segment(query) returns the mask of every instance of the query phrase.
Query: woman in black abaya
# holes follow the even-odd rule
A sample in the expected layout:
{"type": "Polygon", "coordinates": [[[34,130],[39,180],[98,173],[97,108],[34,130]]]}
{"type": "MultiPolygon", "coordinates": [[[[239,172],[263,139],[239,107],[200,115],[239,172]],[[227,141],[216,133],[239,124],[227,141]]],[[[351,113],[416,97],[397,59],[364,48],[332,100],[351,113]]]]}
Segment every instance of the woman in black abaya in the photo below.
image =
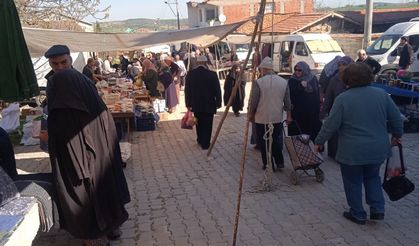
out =
{"type": "Polygon", "coordinates": [[[312,74],[308,64],[304,62],[298,62],[294,68],[294,72],[288,83],[290,91],[290,95],[292,106],[292,118],[295,122],[288,127],[288,134],[291,135],[306,134],[310,136],[310,140],[314,141],[321,127],[321,122],[319,118],[320,108],[320,101],[318,81],[316,77],[312,74]]]}
{"type": "Polygon", "coordinates": [[[237,93],[233,100],[232,105],[231,105],[234,113],[237,117],[240,115],[239,111],[243,110],[245,94],[245,87],[246,83],[244,79],[242,77],[241,81],[237,81],[238,78],[240,73],[240,67],[238,64],[234,64],[228,74],[225,81],[224,86],[224,94],[223,98],[224,100],[224,104],[227,105],[233,89],[236,83],[236,82],[240,83],[237,93]]]}
{"type": "Polygon", "coordinates": [[[118,139],[113,119],[97,92],[95,87],[85,76],[73,69],[69,69],[57,72],[48,80],[47,96],[48,100],[48,144],[54,182],[56,186],[58,202],[60,209],[60,224],[74,236],[85,240],[85,245],[106,245],[106,235],[118,228],[128,218],[128,214],[124,207],[125,203],[129,202],[130,198],[122,168],[122,162],[119,150],[118,139]]]}

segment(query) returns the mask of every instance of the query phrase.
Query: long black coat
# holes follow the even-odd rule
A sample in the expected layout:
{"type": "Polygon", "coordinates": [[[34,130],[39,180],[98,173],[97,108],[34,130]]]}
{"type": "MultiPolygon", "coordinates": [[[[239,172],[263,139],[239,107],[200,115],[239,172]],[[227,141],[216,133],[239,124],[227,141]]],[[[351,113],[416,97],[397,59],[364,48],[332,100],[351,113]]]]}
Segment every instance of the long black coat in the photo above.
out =
{"type": "Polygon", "coordinates": [[[289,135],[297,135],[302,133],[310,135],[310,139],[314,141],[321,127],[321,122],[319,118],[320,108],[320,102],[318,82],[315,76],[308,82],[312,88],[312,92],[307,92],[305,88],[301,85],[301,81],[293,78],[290,78],[288,83],[290,91],[290,96],[291,102],[293,106],[291,112],[293,120],[297,121],[298,127],[293,125],[288,128],[289,135]]]}
{"type": "MultiPolygon", "coordinates": [[[[234,98],[232,104],[233,112],[238,112],[242,110],[243,110],[244,104],[245,92],[245,88],[246,82],[242,79],[235,97],[234,98]]],[[[236,81],[235,77],[239,75],[235,73],[235,76],[231,75],[231,72],[227,77],[224,84],[224,95],[223,97],[224,101],[224,105],[227,105],[229,99],[231,95],[233,89],[235,85],[236,81]]]]}
{"type": "Polygon", "coordinates": [[[220,83],[216,73],[207,69],[202,66],[198,66],[198,67],[189,72],[186,77],[185,90],[185,101],[186,107],[191,108],[193,112],[200,113],[211,113],[215,114],[217,109],[221,107],[221,92],[220,83]]]}
{"type": "Polygon", "coordinates": [[[78,238],[89,239],[95,239],[105,235],[119,226],[128,218],[128,214],[124,206],[130,199],[124,175],[122,170],[120,150],[114,122],[111,115],[97,93],[95,86],[82,74],[73,69],[69,69],[54,74],[48,81],[47,93],[49,114],[48,119],[49,151],[54,183],[56,187],[60,217],[60,224],[74,236],[78,238]]]}

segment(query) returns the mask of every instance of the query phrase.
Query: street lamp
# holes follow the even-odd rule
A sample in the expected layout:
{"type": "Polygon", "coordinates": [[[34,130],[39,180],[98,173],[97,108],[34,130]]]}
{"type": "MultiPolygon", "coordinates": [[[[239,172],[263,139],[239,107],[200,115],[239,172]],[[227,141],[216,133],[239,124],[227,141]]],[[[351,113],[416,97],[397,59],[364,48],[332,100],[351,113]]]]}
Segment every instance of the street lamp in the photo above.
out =
{"type": "Polygon", "coordinates": [[[164,1],[164,3],[168,5],[173,14],[177,17],[177,22],[178,30],[180,30],[180,24],[179,13],[178,0],[173,1],[175,2],[164,1]],[[175,4],[176,6],[176,14],[174,11],[171,6],[171,4],[175,4]]]}

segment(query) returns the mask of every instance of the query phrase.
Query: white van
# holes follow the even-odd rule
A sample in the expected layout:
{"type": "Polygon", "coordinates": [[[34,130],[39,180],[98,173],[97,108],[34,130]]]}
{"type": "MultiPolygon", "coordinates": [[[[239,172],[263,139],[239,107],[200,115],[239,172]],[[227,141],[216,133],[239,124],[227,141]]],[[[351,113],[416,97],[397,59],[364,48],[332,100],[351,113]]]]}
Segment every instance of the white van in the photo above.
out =
{"type": "Polygon", "coordinates": [[[283,35],[271,37],[266,36],[262,39],[265,44],[271,44],[273,38],[273,59],[274,71],[279,73],[282,75],[287,75],[292,74],[295,64],[301,61],[306,62],[310,67],[313,73],[320,74],[326,64],[338,55],[343,56],[345,55],[338,43],[327,34],[317,33],[301,33],[303,34],[283,35]]]}
{"type": "Polygon", "coordinates": [[[405,36],[409,37],[409,42],[413,49],[415,58],[413,63],[409,69],[413,74],[414,78],[419,76],[419,54],[418,50],[419,44],[419,18],[414,18],[409,22],[405,22],[396,24],[391,27],[386,31],[385,31],[381,37],[373,42],[366,50],[367,54],[377,60],[382,66],[380,73],[385,73],[394,72],[398,69],[398,65],[399,57],[395,55],[394,49],[396,50],[400,42],[400,37],[405,36]]]}

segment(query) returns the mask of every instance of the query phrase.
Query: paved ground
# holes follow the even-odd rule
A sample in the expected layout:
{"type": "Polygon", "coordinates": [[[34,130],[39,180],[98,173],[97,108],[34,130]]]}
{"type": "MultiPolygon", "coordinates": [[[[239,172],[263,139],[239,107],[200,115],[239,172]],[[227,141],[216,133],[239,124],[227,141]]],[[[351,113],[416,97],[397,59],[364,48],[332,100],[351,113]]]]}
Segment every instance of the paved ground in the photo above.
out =
{"type": "MultiPolygon", "coordinates": [[[[125,171],[131,191],[132,201],[127,207],[131,218],[122,226],[123,234],[121,240],[112,242],[111,245],[136,245],[140,246],[157,245],[231,245],[240,167],[240,160],[244,135],[245,116],[237,117],[230,113],[225,123],[218,141],[210,158],[196,144],[194,131],[180,129],[180,120],[160,122],[156,131],[150,132],[135,132],[133,137],[132,156],[125,171]]],[[[272,192],[254,192],[264,177],[264,173],[261,169],[260,153],[249,146],[246,163],[244,189],[237,245],[288,245],[419,245],[419,189],[398,202],[391,202],[387,200],[385,221],[369,222],[363,226],[357,225],[343,218],[342,213],[347,207],[338,165],[334,162],[328,159],[321,167],[325,173],[324,183],[318,183],[312,178],[303,178],[299,186],[294,186],[289,183],[288,176],[292,169],[288,156],[285,150],[285,170],[274,174],[273,180],[276,187],[272,192]]],[[[408,176],[414,182],[419,185],[419,157],[417,153],[419,146],[419,134],[406,134],[404,138],[406,164],[409,168],[408,176]]],[[[55,230],[47,234],[40,234],[33,244],[37,246],[62,245],[81,245],[81,241],[73,238],[66,233],[55,230]]],[[[48,163],[46,157],[40,153],[32,153],[32,157],[25,154],[18,154],[18,166],[24,171],[48,171],[48,163]]],[[[17,153],[30,152],[37,148],[16,147],[17,153]]],[[[215,127],[221,118],[220,112],[215,118],[215,127]]]]}

